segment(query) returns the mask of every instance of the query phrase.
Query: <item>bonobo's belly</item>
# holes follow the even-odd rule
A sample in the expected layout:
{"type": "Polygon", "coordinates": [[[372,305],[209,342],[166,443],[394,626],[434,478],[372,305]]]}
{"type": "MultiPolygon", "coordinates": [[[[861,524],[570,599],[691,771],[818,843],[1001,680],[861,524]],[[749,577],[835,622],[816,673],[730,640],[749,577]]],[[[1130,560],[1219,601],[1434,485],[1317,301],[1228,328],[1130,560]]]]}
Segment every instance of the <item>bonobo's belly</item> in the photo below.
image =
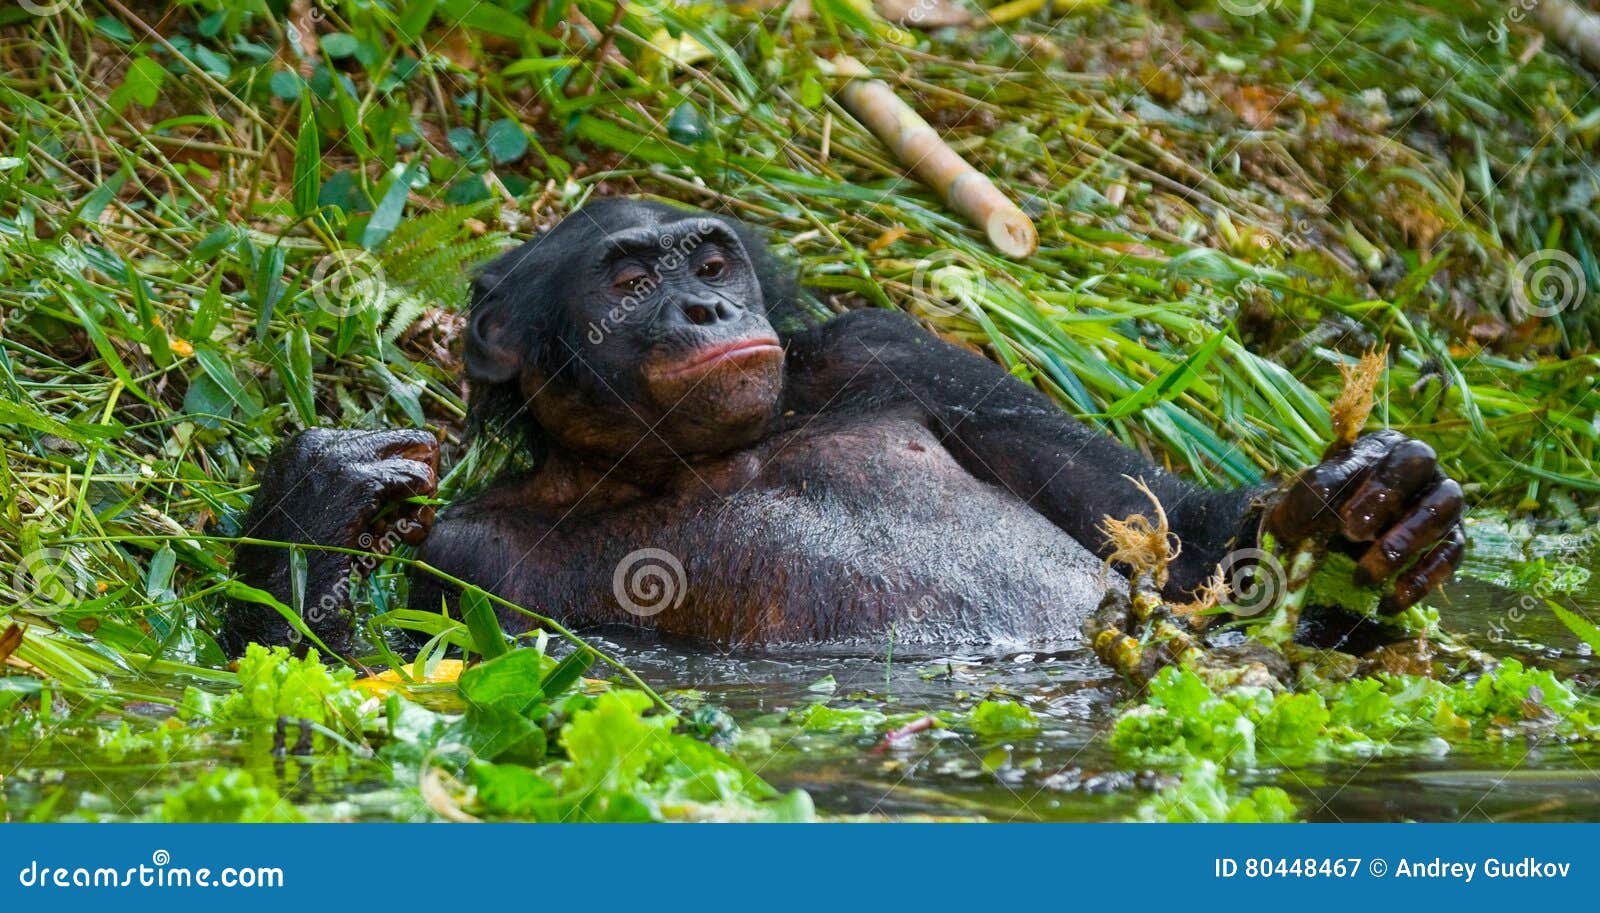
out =
{"type": "Polygon", "coordinates": [[[516,601],[578,621],[635,623],[732,644],[883,640],[892,634],[896,643],[1058,643],[1078,639],[1078,622],[1097,605],[1106,585],[1123,585],[1090,552],[1010,493],[969,476],[926,429],[912,422],[884,423],[774,436],[761,448],[695,471],[701,481],[683,486],[684,494],[588,516],[568,516],[551,531],[521,530],[481,554],[484,567],[468,577],[516,601]]]}

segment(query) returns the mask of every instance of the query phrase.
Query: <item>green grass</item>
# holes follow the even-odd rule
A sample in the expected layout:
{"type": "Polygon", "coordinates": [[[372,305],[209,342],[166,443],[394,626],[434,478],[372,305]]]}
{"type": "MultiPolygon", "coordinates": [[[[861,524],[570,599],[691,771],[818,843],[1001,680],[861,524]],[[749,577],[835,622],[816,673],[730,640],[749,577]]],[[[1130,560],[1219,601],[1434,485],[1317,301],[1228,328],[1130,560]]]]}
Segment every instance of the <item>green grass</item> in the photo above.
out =
{"type": "MultiPolygon", "coordinates": [[[[71,696],[75,714],[158,695],[175,674],[225,687],[232,679],[212,638],[236,520],[251,496],[252,470],[288,430],[312,424],[438,426],[462,455],[462,374],[451,353],[471,267],[600,193],[647,193],[723,210],[766,228],[827,307],[903,307],[946,336],[979,348],[1105,431],[1215,485],[1234,484],[1299,467],[1322,451],[1340,363],[1386,341],[1394,354],[1375,419],[1431,441],[1478,504],[1570,515],[1595,502],[1599,307],[1593,164],[1600,114],[1593,78],[1546,48],[1523,61],[1535,34],[1520,24],[1495,32],[1503,5],[1454,0],[1426,5],[1341,2],[1284,5],[1247,19],[1173,4],[1110,4],[1065,16],[888,41],[881,23],[844,0],[816,1],[813,19],[720,4],[631,4],[614,24],[611,3],[343,0],[294,22],[289,3],[83,1],[44,19],[13,6],[0,13],[0,449],[0,605],[0,623],[26,626],[8,671],[71,696]],[[842,49],[873,65],[1036,217],[1042,250],[1025,263],[1007,262],[890,161],[885,150],[833,103],[819,58],[842,49]],[[1583,292],[1551,319],[1523,319],[1514,302],[1519,260],[1547,248],[1566,253],[1581,269],[1583,292]],[[594,30],[559,26],[576,9],[594,30]],[[315,33],[304,58],[295,28],[315,33]]],[[[11,678],[0,707],[39,708],[37,687],[11,678]]],[[[467,459],[445,483],[452,492],[483,470],[467,459]]]]}

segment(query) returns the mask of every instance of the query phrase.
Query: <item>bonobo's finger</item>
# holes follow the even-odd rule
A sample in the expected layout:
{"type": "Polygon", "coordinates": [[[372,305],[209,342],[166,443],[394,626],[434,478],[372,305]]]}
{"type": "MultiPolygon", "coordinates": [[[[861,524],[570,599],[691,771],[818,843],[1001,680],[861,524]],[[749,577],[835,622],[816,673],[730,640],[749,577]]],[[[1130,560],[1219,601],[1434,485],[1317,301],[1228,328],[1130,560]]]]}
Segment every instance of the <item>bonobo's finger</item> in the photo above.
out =
{"type": "Polygon", "coordinates": [[[432,466],[415,460],[400,458],[392,458],[373,464],[369,470],[370,484],[375,487],[374,493],[380,501],[387,502],[415,496],[430,497],[436,489],[436,471],[432,466]]]}
{"type": "Polygon", "coordinates": [[[1403,519],[1388,530],[1360,557],[1355,577],[1358,585],[1366,585],[1388,578],[1393,572],[1407,564],[1421,552],[1438,542],[1458,523],[1464,510],[1464,501],[1460,485],[1452,479],[1444,478],[1409,510],[1403,519]]]}
{"type": "Polygon", "coordinates": [[[1339,510],[1344,537],[1357,542],[1371,541],[1401,518],[1418,492],[1439,478],[1436,455],[1431,447],[1417,440],[1406,439],[1393,446],[1339,510]]]}
{"type": "Polygon", "coordinates": [[[1268,530],[1286,539],[1298,539],[1333,531],[1339,520],[1336,510],[1368,472],[1373,469],[1394,446],[1407,438],[1395,431],[1382,431],[1362,437],[1345,450],[1300,473],[1268,516],[1268,530]]]}
{"type": "Polygon", "coordinates": [[[433,505],[419,505],[408,515],[403,515],[396,520],[394,526],[400,537],[401,541],[408,545],[416,546],[425,541],[433,523],[435,512],[433,505]]]}
{"type": "Polygon", "coordinates": [[[358,537],[357,543],[360,547],[381,553],[385,551],[384,545],[389,533],[389,523],[387,519],[380,518],[372,523],[370,529],[358,537]]]}
{"type": "Polygon", "coordinates": [[[424,463],[437,470],[439,454],[438,441],[433,435],[423,431],[407,430],[373,432],[374,437],[371,442],[376,459],[409,459],[424,463]]]}
{"type": "Polygon", "coordinates": [[[1397,613],[1417,603],[1424,595],[1443,584],[1453,575],[1464,555],[1466,540],[1463,528],[1458,524],[1446,538],[1423,555],[1416,564],[1398,577],[1393,591],[1385,595],[1378,606],[1381,613],[1388,614],[1397,613]]]}
{"type": "Polygon", "coordinates": [[[421,544],[428,537],[435,515],[435,507],[430,504],[419,504],[403,503],[388,519],[388,529],[393,530],[393,538],[398,542],[413,546],[421,544]]]}

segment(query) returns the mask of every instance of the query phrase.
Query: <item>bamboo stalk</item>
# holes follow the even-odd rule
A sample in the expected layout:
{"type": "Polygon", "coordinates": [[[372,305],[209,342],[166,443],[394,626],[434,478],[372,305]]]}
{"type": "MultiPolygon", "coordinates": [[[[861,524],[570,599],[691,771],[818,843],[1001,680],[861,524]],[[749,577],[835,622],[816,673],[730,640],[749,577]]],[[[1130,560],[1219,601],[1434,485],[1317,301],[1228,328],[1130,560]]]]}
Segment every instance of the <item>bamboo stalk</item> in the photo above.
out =
{"type": "Polygon", "coordinates": [[[1547,35],[1577,57],[1591,70],[1600,72],[1600,17],[1582,8],[1569,0],[1541,0],[1535,11],[1539,26],[1547,35]]]}
{"type": "Polygon", "coordinates": [[[869,77],[865,66],[843,54],[833,60],[834,70],[848,79],[838,91],[839,102],[893,152],[898,159],[943,198],[948,205],[985,232],[992,246],[1009,257],[1023,259],[1037,251],[1038,237],[1034,223],[993,182],[956,153],[920,115],[896,95],[888,83],[869,77]]]}

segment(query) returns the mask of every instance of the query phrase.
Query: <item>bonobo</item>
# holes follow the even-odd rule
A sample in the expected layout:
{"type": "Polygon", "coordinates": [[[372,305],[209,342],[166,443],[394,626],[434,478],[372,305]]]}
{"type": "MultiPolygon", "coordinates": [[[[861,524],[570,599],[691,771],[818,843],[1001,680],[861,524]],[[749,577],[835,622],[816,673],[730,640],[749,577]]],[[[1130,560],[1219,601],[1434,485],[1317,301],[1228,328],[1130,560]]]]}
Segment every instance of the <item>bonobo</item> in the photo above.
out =
{"type": "MultiPolygon", "coordinates": [[[[1130,478],[1144,480],[1163,505],[1182,548],[1165,586],[1169,598],[1186,600],[1232,549],[1251,546],[1264,528],[1287,540],[1320,534],[1358,558],[1358,575],[1386,586],[1385,609],[1402,610],[1449,577],[1464,552],[1462,488],[1441,473],[1430,447],[1390,430],[1367,435],[1283,487],[1214,491],[1192,485],[1080,423],[995,363],[932,336],[901,312],[861,309],[820,322],[803,320],[795,281],[748,226],[729,218],[648,201],[596,201],[490,265],[476,282],[464,350],[476,426],[498,423],[524,431],[533,468],[434,514],[414,497],[433,493],[438,475],[437,443],[423,431],[306,431],[289,440],[271,459],[245,524],[248,537],[378,550],[400,540],[420,545],[422,560],[448,574],[571,625],[625,623],[731,645],[864,640],[964,644],[1071,641],[1106,587],[1100,522],[1151,510],[1130,478]]],[[[352,648],[345,595],[360,558],[309,548],[299,604],[311,629],[334,650],[352,648]]],[[[291,605],[289,551],[280,547],[242,546],[235,562],[241,579],[291,605]]],[[[228,646],[291,640],[291,626],[270,606],[239,602],[225,617],[228,646]]],[[[436,612],[456,596],[432,574],[415,574],[410,585],[412,608],[436,612]]],[[[525,617],[507,612],[500,620],[510,632],[529,628],[525,617]]]]}

